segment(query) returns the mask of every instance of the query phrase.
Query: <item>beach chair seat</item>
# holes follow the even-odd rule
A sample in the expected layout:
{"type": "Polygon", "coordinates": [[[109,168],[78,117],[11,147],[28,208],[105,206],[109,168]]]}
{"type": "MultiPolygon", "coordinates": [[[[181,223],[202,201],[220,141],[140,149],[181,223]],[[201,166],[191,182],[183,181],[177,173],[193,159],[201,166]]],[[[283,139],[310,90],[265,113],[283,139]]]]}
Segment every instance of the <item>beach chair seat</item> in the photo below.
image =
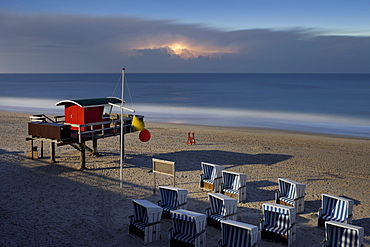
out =
{"type": "Polygon", "coordinates": [[[296,237],[296,228],[295,224],[296,218],[296,209],[293,207],[272,203],[265,203],[262,205],[263,213],[263,219],[260,224],[261,234],[261,239],[266,239],[277,242],[290,245],[295,241],[296,237]]]}
{"type": "Polygon", "coordinates": [[[185,209],[187,208],[187,204],[188,190],[185,189],[168,186],[159,186],[159,189],[161,198],[162,199],[157,202],[159,206],[163,208],[163,217],[168,218],[170,218],[170,211],[173,210],[181,209],[185,209]]]}
{"type": "Polygon", "coordinates": [[[208,193],[210,207],[206,209],[207,223],[209,225],[211,225],[219,229],[221,229],[221,221],[224,220],[228,219],[232,220],[236,220],[237,207],[238,201],[235,199],[220,193],[208,193]]]}
{"type": "Polygon", "coordinates": [[[325,221],[325,234],[326,238],[323,242],[323,247],[358,247],[363,246],[364,232],[364,228],[362,227],[351,225],[349,224],[330,221],[325,221]]]}
{"type": "Polygon", "coordinates": [[[322,203],[321,207],[318,212],[318,227],[325,227],[325,221],[332,221],[350,224],[352,223],[352,213],[354,202],[353,200],[342,197],[332,195],[328,194],[322,194],[322,203]]]}
{"type": "Polygon", "coordinates": [[[246,183],[247,177],[245,174],[228,171],[223,170],[222,173],[222,178],[221,193],[238,200],[238,202],[241,202],[246,200],[246,183]]]}
{"type": "Polygon", "coordinates": [[[201,162],[202,173],[200,176],[200,185],[199,183],[200,188],[204,188],[215,192],[219,192],[222,181],[222,170],[224,170],[224,167],[220,165],[213,164],[204,162],[201,162]]]}
{"type": "Polygon", "coordinates": [[[278,178],[279,189],[275,192],[275,203],[295,207],[297,213],[300,213],[304,211],[304,200],[306,185],[289,179],[283,178],[278,178]]]}
{"type": "Polygon", "coordinates": [[[258,238],[258,227],[253,225],[248,224],[232,220],[223,220],[221,223],[221,229],[222,229],[221,233],[222,239],[218,241],[218,247],[250,247],[257,246],[258,238]]]}
{"type": "Polygon", "coordinates": [[[182,209],[177,210],[171,211],[172,226],[169,231],[170,246],[179,247],[185,246],[186,247],[206,247],[206,234],[205,230],[206,224],[206,215],[182,209]]]}
{"type": "Polygon", "coordinates": [[[129,230],[129,235],[134,235],[138,237],[143,240],[144,245],[151,242],[161,239],[160,230],[161,226],[160,222],[162,215],[162,208],[146,200],[132,200],[134,209],[134,214],[129,216],[130,221],[129,230]]]}

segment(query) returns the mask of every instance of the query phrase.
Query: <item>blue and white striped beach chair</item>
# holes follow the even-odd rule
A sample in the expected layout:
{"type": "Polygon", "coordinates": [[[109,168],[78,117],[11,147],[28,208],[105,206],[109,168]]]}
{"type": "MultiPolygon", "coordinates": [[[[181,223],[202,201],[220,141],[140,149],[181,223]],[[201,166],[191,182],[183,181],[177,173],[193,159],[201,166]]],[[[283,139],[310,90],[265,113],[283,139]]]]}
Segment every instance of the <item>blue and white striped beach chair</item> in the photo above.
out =
{"type": "Polygon", "coordinates": [[[325,227],[325,221],[332,221],[350,224],[352,223],[352,213],[354,202],[353,200],[349,199],[328,194],[322,194],[322,205],[318,212],[318,227],[325,227]]]}
{"type": "Polygon", "coordinates": [[[208,193],[209,200],[210,204],[210,207],[206,209],[207,223],[209,225],[211,225],[219,229],[221,229],[221,221],[229,219],[230,220],[236,220],[237,216],[236,214],[237,212],[237,206],[238,202],[236,199],[232,198],[220,193],[208,193]]]}
{"type": "Polygon", "coordinates": [[[200,187],[203,188],[211,190],[215,192],[219,192],[222,181],[222,170],[224,170],[224,167],[220,165],[213,164],[202,162],[201,161],[201,165],[203,173],[203,174],[200,175],[200,187]]]}
{"type": "Polygon", "coordinates": [[[278,178],[279,190],[275,192],[275,200],[277,204],[287,205],[288,206],[295,207],[297,213],[300,213],[304,211],[304,200],[306,185],[289,179],[282,178],[278,178]]]}
{"type": "Polygon", "coordinates": [[[326,238],[323,243],[323,247],[359,247],[363,246],[364,232],[364,228],[362,227],[352,225],[348,224],[330,221],[325,221],[325,230],[326,238]]]}
{"type": "Polygon", "coordinates": [[[186,210],[181,209],[177,210],[171,211],[172,227],[169,231],[170,246],[179,247],[184,247],[182,246],[191,247],[206,247],[206,234],[205,230],[206,226],[206,215],[186,210]]]}
{"type": "Polygon", "coordinates": [[[161,238],[160,233],[161,224],[160,223],[163,209],[160,207],[146,200],[132,200],[134,209],[134,215],[130,215],[129,218],[130,219],[129,232],[130,235],[135,235],[139,237],[143,240],[144,244],[158,240],[161,238]]]}
{"type": "Polygon", "coordinates": [[[248,224],[232,220],[225,220],[221,222],[222,233],[222,239],[218,243],[218,247],[250,247],[257,246],[258,238],[258,227],[253,225],[248,224]]]}
{"type": "Polygon", "coordinates": [[[187,204],[188,190],[185,189],[168,186],[159,186],[159,189],[161,198],[162,199],[157,202],[159,206],[163,208],[163,217],[168,218],[171,216],[169,214],[171,210],[183,209],[187,209],[187,204]]]}
{"type": "Polygon", "coordinates": [[[241,202],[246,200],[246,183],[247,177],[245,174],[228,171],[223,170],[222,173],[223,180],[221,192],[226,195],[230,197],[234,198],[238,200],[238,202],[241,202]]]}
{"type": "Polygon", "coordinates": [[[295,240],[296,238],[296,224],[295,226],[296,218],[296,212],[295,208],[283,205],[272,203],[263,203],[262,207],[263,211],[263,219],[260,226],[261,232],[261,238],[270,240],[281,243],[288,244],[289,247],[295,240]]]}

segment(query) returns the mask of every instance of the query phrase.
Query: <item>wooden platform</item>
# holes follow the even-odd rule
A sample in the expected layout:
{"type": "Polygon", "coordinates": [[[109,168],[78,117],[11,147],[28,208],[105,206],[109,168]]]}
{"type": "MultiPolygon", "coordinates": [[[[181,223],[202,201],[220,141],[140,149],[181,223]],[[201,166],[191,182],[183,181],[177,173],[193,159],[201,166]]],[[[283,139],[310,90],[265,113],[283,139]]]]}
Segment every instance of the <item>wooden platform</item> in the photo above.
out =
{"type": "MultiPolygon", "coordinates": [[[[37,153],[34,152],[35,148],[34,141],[39,141],[41,147],[41,157],[43,156],[42,149],[43,151],[44,141],[50,142],[51,154],[50,160],[53,164],[55,161],[55,146],[59,146],[70,145],[80,151],[80,156],[81,170],[85,169],[86,151],[87,150],[94,155],[98,155],[97,148],[97,140],[114,136],[121,135],[121,129],[123,130],[123,134],[136,132],[135,127],[132,125],[133,115],[129,115],[125,114],[122,122],[118,115],[108,121],[85,124],[71,124],[60,121],[51,123],[44,121],[29,122],[28,127],[29,137],[25,139],[30,142],[29,158],[34,159],[39,158],[37,153]],[[86,141],[93,141],[93,149],[86,146],[86,141]],[[121,121],[123,125],[121,128],[121,121]]],[[[42,114],[42,115],[47,119],[52,119],[42,114]]],[[[138,116],[142,120],[144,116],[138,116]]]]}

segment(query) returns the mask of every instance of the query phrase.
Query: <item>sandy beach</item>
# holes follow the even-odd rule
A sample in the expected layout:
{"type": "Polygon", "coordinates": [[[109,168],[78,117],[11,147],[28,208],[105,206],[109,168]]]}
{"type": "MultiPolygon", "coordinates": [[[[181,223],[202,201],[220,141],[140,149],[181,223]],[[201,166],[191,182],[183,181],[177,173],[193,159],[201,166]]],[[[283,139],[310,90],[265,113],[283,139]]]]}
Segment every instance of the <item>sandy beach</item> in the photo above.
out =
{"type": "MultiPolygon", "coordinates": [[[[349,197],[355,201],[352,224],[365,227],[364,246],[370,246],[370,140],[343,137],[319,135],[274,130],[187,125],[146,122],[146,126],[153,136],[149,142],[144,143],[139,140],[137,132],[125,136],[125,150],[126,156],[123,172],[124,179],[123,188],[120,188],[120,172],[119,137],[112,137],[98,141],[98,150],[101,155],[97,157],[87,156],[87,170],[79,171],[79,152],[69,146],[57,147],[56,152],[56,164],[49,163],[49,143],[45,143],[44,158],[32,160],[27,158],[29,148],[27,124],[29,113],[0,112],[0,172],[1,176],[0,189],[0,246],[143,246],[141,241],[128,235],[128,216],[134,214],[131,199],[144,199],[155,203],[160,197],[152,193],[153,176],[151,159],[156,158],[176,162],[176,186],[189,190],[188,209],[197,212],[204,213],[209,204],[207,195],[208,191],[199,189],[200,161],[223,165],[228,170],[247,174],[247,201],[238,205],[238,221],[259,226],[262,217],[261,204],[267,202],[273,202],[278,178],[287,178],[306,184],[305,211],[297,216],[297,238],[295,246],[320,246],[325,237],[325,230],[317,227],[317,212],[321,205],[321,195],[325,193],[349,197]],[[195,133],[196,145],[186,145],[188,131],[195,133]]],[[[168,231],[171,226],[171,220],[162,220],[161,233],[162,239],[147,246],[168,246],[168,231]]],[[[220,231],[207,225],[207,246],[215,247],[221,236],[220,231]]],[[[172,185],[172,178],[164,175],[157,175],[159,185],[172,185]]],[[[281,246],[283,245],[260,240],[258,246],[281,246]]]]}

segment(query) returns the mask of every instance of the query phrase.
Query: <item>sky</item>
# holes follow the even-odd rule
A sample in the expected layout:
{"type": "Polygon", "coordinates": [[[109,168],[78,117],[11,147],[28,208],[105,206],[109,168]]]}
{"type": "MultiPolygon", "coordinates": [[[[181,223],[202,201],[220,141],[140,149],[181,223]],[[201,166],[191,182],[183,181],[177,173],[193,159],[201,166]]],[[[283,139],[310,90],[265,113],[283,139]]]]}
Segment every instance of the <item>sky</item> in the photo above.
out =
{"type": "Polygon", "coordinates": [[[127,72],[140,73],[370,73],[370,0],[309,0],[264,0],[254,1],[236,0],[232,1],[206,0],[189,1],[163,0],[139,0],[135,1],[119,0],[62,0],[8,0],[0,2],[0,73],[105,73],[120,72],[121,67],[125,67],[127,72]]]}

